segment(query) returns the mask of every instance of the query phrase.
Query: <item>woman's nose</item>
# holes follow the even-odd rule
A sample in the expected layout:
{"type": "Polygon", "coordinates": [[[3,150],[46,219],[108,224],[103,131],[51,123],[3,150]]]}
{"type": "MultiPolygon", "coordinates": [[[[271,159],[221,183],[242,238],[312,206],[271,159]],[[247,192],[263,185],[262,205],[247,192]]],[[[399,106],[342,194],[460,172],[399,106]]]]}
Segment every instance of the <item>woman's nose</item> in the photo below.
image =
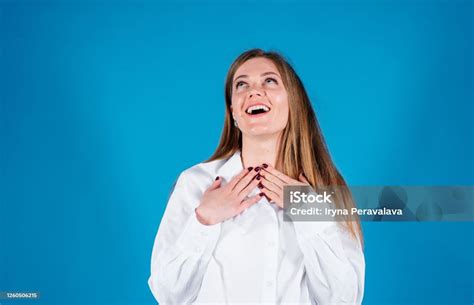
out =
{"type": "Polygon", "coordinates": [[[256,96],[261,97],[264,95],[263,90],[253,87],[255,88],[252,88],[249,92],[249,99],[256,96]]]}

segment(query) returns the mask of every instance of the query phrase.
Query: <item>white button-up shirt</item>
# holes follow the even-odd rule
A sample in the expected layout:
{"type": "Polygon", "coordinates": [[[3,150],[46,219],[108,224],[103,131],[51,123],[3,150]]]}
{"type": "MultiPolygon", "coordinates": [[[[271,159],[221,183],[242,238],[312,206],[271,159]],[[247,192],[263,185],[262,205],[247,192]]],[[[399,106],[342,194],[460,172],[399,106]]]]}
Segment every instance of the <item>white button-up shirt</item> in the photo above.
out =
{"type": "MultiPolygon", "coordinates": [[[[223,178],[223,183],[229,181],[243,169],[239,151],[229,159],[197,164],[181,173],[172,192],[155,239],[151,262],[151,273],[148,283],[155,298],[161,305],[178,304],[361,304],[364,288],[365,261],[360,242],[353,238],[338,222],[305,221],[297,222],[283,221],[283,210],[276,205],[269,203],[265,197],[239,215],[215,225],[203,225],[196,218],[195,209],[199,204],[203,193],[212,183],[217,175],[223,178]]],[[[251,195],[260,192],[257,187],[251,195]]]]}

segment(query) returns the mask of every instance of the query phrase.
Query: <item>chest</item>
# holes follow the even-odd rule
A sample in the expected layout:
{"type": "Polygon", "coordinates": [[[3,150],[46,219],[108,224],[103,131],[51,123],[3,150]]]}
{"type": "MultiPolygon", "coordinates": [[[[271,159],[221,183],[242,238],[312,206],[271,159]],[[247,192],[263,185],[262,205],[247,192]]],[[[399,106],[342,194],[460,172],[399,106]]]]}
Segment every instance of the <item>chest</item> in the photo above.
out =
{"type": "Polygon", "coordinates": [[[283,221],[283,211],[273,204],[268,203],[265,198],[260,202],[254,205],[239,215],[222,223],[221,232],[219,239],[214,252],[215,258],[221,261],[235,263],[242,260],[242,258],[252,258],[252,262],[259,264],[265,260],[271,258],[278,260],[285,258],[287,259],[298,260],[302,255],[299,248],[294,229],[293,224],[287,221],[283,221]]]}

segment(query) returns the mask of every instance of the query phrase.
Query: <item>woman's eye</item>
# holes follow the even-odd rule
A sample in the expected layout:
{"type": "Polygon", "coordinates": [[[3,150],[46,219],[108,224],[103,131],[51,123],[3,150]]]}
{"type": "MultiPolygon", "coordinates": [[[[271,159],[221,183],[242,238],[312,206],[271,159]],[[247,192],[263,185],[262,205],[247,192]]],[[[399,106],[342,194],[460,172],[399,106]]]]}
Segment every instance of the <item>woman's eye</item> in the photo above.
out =
{"type": "Polygon", "coordinates": [[[238,88],[242,86],[240,85],[246,84],[244,82],[240,81],[238,82],[237,82],[235,87],[238,88]]]}
{"type": "Polygon", "coordinates": [[[277,81],[273,78],[268,78],[264,81],[267,83],[273,83],[277,84],[277,81]]]}

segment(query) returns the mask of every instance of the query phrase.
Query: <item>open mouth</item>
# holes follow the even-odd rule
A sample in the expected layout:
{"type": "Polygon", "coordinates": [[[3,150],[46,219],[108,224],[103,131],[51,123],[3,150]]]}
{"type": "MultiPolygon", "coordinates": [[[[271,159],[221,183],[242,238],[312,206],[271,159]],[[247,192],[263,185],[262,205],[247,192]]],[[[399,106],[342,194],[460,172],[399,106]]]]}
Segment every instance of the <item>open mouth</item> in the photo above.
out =
{"type": "Polygon", "coordinates": [[[266,113],[270,111],[270,108],[264,105],[254,105],[249,107],[248,107],[245,112],[249,115],[257,115],[266,113]]]}

